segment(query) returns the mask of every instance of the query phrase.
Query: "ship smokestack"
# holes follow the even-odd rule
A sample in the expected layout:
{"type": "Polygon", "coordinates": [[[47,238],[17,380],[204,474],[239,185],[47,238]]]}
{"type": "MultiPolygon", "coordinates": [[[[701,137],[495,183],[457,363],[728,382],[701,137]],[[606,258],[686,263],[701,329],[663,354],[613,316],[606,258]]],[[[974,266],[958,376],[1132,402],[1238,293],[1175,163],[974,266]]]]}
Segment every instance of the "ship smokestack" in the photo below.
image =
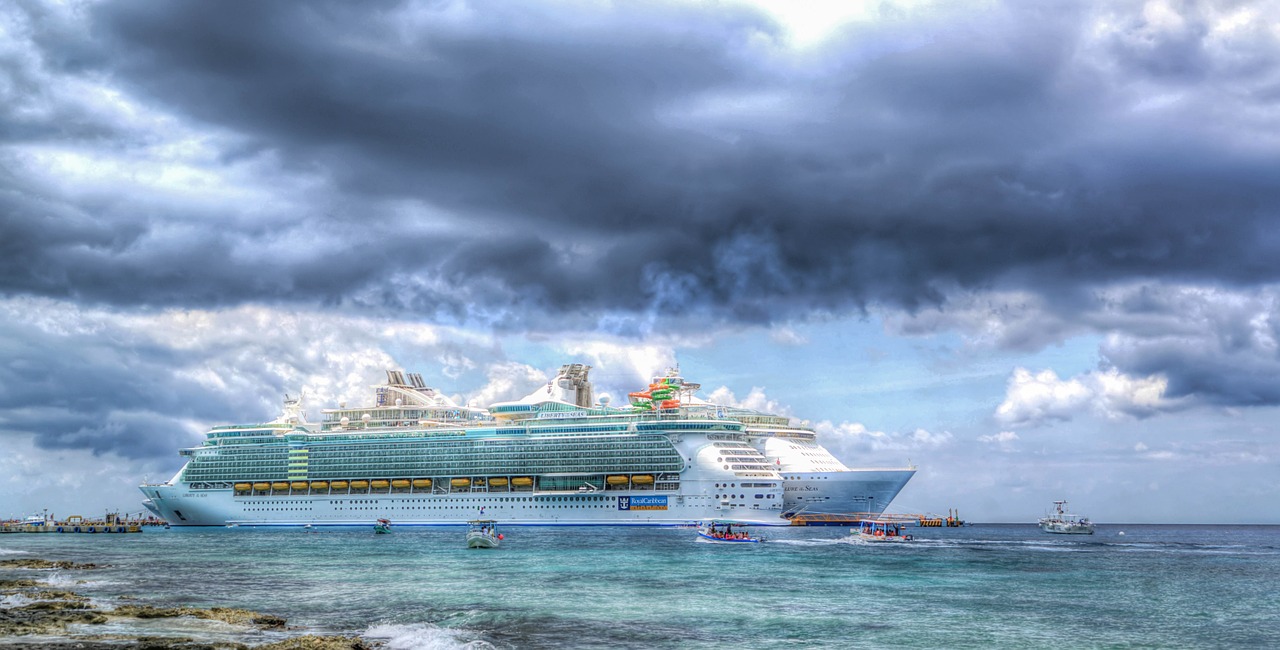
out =
{"type": "Polygon", "coordinates": [[[574,404],[579,407],[586,408],[592,407],[595,402],[592,386],[587,376],[592,366],[577,363],[562,365],[557,378],[557,383],[560,388],[571,392],[574,404]]]}

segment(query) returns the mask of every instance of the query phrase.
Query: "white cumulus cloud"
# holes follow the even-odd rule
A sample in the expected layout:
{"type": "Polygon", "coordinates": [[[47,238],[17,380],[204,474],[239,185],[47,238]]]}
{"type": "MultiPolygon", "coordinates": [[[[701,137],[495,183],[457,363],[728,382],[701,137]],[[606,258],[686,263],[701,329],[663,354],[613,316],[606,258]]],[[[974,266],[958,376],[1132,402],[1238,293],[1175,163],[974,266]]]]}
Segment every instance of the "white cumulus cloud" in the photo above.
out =
{"type": "Polygon", "coordinates": [[[863,423],[849,422],[833,423],[829,421],[822,421],[812,425],[823,445],[839,457],[859,457],[868,452],[900,451],[905,452],[936,449],[950,443],[953,437],[951,433],[945,431],[936,433],[920,428],[910,431],[895,432],[875,431],[868,429],[863,423]]]}
{"type": "Polygon", "coordinates": [[[768,397],[762,387],[752,387],[748,394],[743,399],[738,399],[735,393],[726,386],[721,386],[707,395],[706,400],[714,404],[754,410],[782,416],[791,417],[790,408],[768,397]]]}
{"type": "Polygon", "coordinates": [[[1023,425],[1035,425],[1054,420],[1066,421],[1086,412],[1113,419],[1128,417],[1142,418],[1176,408],[1178,403],[1165,397],[1168,381],[1163,376],[1133,377],[1124,374],[1113,368],[1085,373],[1069,379],[1062,379],[1051,368],[1035,373],[1020,367],[1014,370],[1008,382],[1004,401],[996,408],[995,417],[1001,423],[1023,425]]]}
{"type": "Polygon", "coordinates": [[[978,436],[978,440],[982,442],[996,444],[1007,444],[1019,439],[1019,437],[1015,432],[1009,431],[1003,431],[998,433],[978,436]]]}

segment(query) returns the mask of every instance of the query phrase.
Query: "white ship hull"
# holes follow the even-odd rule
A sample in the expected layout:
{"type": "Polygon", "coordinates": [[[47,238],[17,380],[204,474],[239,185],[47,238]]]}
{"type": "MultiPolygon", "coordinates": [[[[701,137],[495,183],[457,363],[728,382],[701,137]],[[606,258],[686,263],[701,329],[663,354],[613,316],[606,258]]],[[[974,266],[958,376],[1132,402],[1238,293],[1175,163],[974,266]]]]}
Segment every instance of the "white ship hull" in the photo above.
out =
{"type": "Polygon", "coordinates": [[[380,518],[390,519],[395,526],[465,525],[479,516],[499,521],[504,525],[607,525],[676,526],[713,518],[730,519],[764,525],[787,525],[779,509],[725,504],[710,494],[656,494],[652,491],[613,491],[590,493],[483,493],[461,494],[402,493],[380,494],[236,496],[232,490],[205,489],[195,490],[179,483],[171,485],[149,485],[141,487],[155,512],[175,526],[224,526],[230,523],[250,526],[371,526],[380,518]]]}
{"type": "Polygon", "coordinates": [[[875,515],[881,514],[914,475],[915,469],[851,469],[839,471],[811,472],[781,471],[784,483],[784,508],[788,513],[828,514],[869,513],[875,515]]]}

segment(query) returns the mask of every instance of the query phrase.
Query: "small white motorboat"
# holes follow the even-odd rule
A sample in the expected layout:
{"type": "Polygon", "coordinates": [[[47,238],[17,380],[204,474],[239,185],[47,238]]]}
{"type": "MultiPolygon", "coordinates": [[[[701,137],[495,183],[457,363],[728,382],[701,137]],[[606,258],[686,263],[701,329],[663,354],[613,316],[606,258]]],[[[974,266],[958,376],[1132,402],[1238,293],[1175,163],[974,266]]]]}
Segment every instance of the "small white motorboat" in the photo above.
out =
{"type": "Polygon", "coordinates": [[[469,527],[466,537],[467,548],[498,548],[504,536],[496,530],[496,520],[473,520],[468,522],[469,527]]]}

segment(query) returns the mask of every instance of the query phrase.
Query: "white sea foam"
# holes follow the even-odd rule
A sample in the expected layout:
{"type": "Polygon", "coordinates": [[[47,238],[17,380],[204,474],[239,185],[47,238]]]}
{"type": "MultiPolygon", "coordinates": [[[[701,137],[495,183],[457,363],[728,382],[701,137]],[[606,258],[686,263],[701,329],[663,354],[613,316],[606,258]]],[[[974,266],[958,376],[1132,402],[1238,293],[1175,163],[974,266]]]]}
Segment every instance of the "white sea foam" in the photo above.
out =
{"type": "Polygon", "coordinates": [[[478,650],[494,648],[491,644],[480,640],[467,640],[467,634],[461,631],[448,629],[426,623],[414,623],[410,624],[380,624],[370,627],[362,636],[367,639],[380,641],[392,650],[453,650],[457,649],[478,650]]]}
{"type": "Polygon", "coordinates": [[[37,602],[24,595],[20,594],[12,594],[10,595],[0,596],[0,609],[5,609],[19,607],[37,602]]]}
{"type": "Polygon", "coordinates": [[[785,539],[768,540],[770,544],[780,544],[798,546],[828,546],[840,543],[839,539],[801,539],[797,540],[785,539]]]}
{"type": "Polygon", "coordinates": [[[88,580],[83,577],[83,574],[69,574],[58,571],[54,571],[40,580],[51,587],[67,588],[81,586],[100,586],[104,585],[117,584],[116,581],[102,580],[88,580]]]}
{"type": "Polygon", "coordinates": [[[0,555],[7,555],[28,554],[28,551],[19,550],[13,549],[0,548],[0,555]]]}

